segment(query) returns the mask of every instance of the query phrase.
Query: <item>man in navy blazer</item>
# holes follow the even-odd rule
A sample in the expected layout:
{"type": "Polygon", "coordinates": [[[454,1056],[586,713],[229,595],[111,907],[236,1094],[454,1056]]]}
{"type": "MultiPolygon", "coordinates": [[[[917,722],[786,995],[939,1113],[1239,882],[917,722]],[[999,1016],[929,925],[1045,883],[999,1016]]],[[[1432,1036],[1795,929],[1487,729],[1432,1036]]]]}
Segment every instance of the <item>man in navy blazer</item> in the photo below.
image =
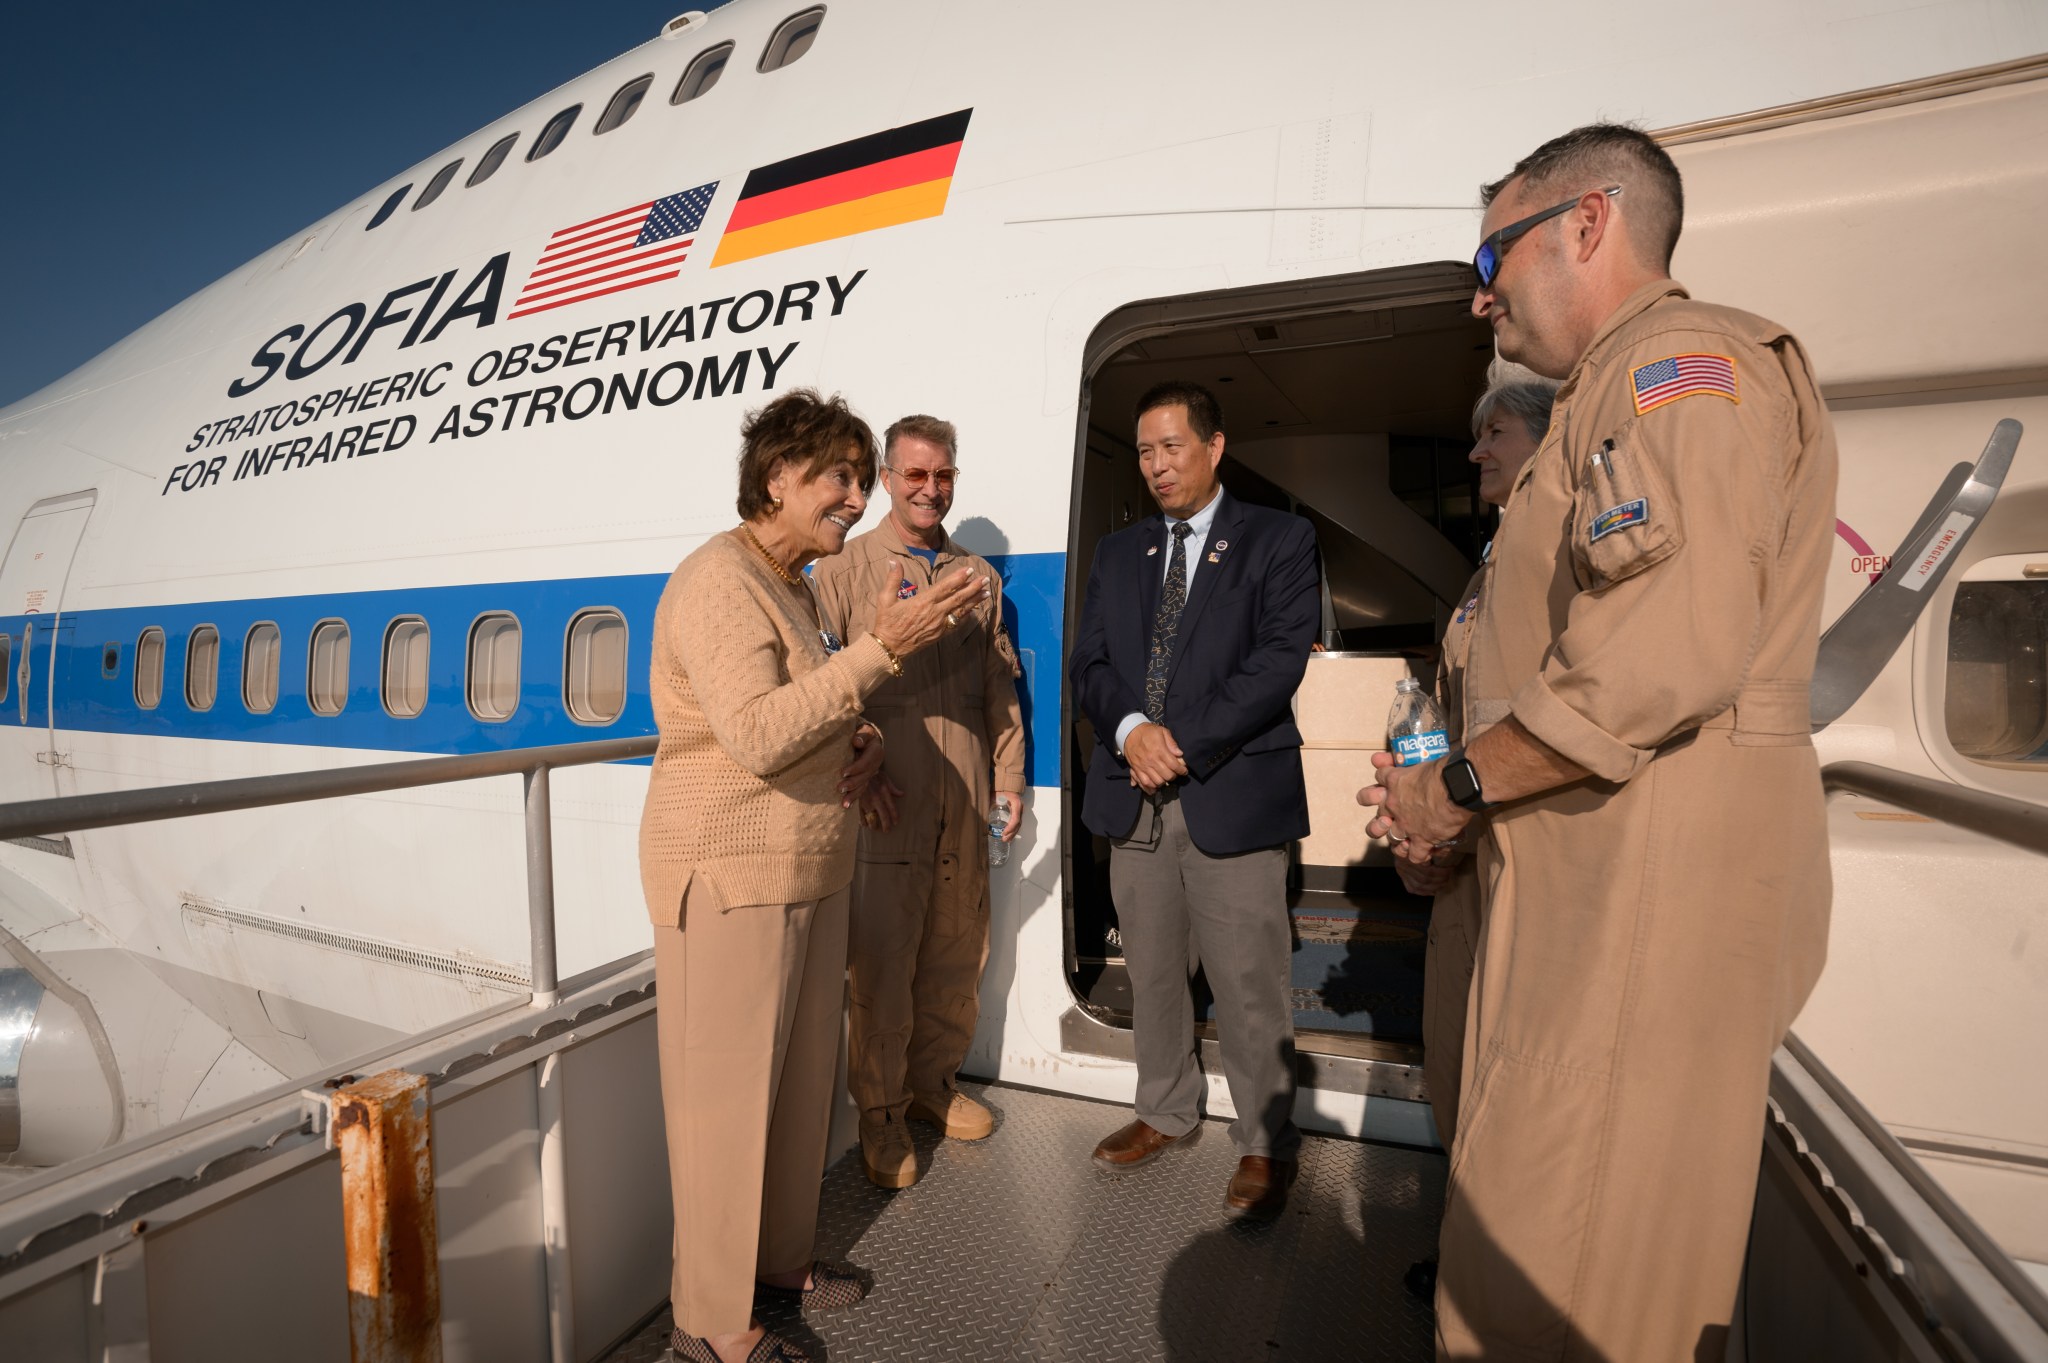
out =
{"type": "Polygon", "coordinates": [[[1138,1078],[1135,1120],[1097,1146],[1095,1162],[1118,1172],[1142,1165],[1198,1134],[1203,1079],[1194,1042],[1190,973],[1199,960],[1216,1001],[1219,1048],[1237,1116],[1230,1133],[1242,1157],[1225,1196],[1226,1213],[1264,1219],[1280,1212],[1293,1179],[1299,1136],[1291,1121],[1294,1087],[1286,844],[1310,831],[1298,733],[1290,711],[1320,620],[1319,571],[1313,529],[1304,518],[1239,502],[1223,489],[1217,476],[1225,445],[1220,404],[1199,384],[1169,381],[1146,392],[1135,412],[1140,468],[1162,511],[1098,544],[1069,670],[1071,689],[1097,734],[1083,797],[1083,822],[1112,841],[1111,880],[1132,985],[1138,1078]]]}

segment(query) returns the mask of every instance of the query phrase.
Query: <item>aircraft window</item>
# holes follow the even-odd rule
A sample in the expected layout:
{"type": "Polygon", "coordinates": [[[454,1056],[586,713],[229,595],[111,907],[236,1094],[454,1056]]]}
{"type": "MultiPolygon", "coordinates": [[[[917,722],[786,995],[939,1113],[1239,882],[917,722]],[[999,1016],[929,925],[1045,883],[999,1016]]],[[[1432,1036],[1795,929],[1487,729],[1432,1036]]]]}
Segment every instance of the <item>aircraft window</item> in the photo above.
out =
{"type": "Polygon", "coordinates": [[[471,628],[468,653],[467,698],[472,715],[487,722],[501,722],[511,717],[519,704],[521,633],[519,622],[511,614],[499,612],[482,615],[471,628]]]}
{"type": "Polygon", "coordinates": [[[427,624],[419,617],[400,617],[389,624],[385,635],[382,674],[382,700],[387,713],[400,718],[417,717],[426,704],[430,633],[427,624]]]}
{"type": "Polygon", "coordinates": [[[419,211],[435,201],[446,189],[460,169],[463,163],[462,158],[458,158],[440,169],[428,183],[426,187],[412,205],[412,211],[419,211]]]}
{"type": "Polygon", "coordinates": [[[397,209],[412,186],[408,183],[392,193],[366,224],[365,231],[373,230],[384,223],[397,209]]]}
{"type": "Polygon", "coordinates": [[[1946,731],[1951,744],[1962,756],[1988,764],[2048,764],[2048,646],[2048,581],[2007,581],[1964,582],[1957,590],[1951,612],[1945,692],[1946,731]]]}
{"type": "Polygon", "coordinates": [[[678,105],[691,101],[706,93],[717,84],[734,52],[735,44],[729,41],[706,50],[690,63],[671,96],[671,105],[678,105]]]}
{"type": "Polygon", "coordinates": [[[12,638],[5,634],[0,634],[0,703],[4,703],[8,696],[12,679],[11,656],[12,638]]]}
{"type": "Polygon", "coordinates": [[[579,104],[560,112],[547,123],[526,156],[526,161],[533,162],[546,156],[556,149],[566,137],[581,109],[579,104]]]}
{"type": "Polygon", "coordinates": [[[211,710],[216,698],[218,678],[219,632],[213,625],[203,624],[194,628],[188,638],[184,691],[187,707],[195,712],[211,710]]]}
{"type": "Polygon", "coordinates": [[[315,625],[310,638],[307,696],[310,707],[317,715],[330,716],[339,714],[345,705],[348,693],[350,637],[347,625],[339,620],[327,620],[315,625]]]}
{"type": "Polygon", "coordinates": [[[593,130],[593,135],[603,134],[614,129],[630,119],[636,113],[655,77],[650,73],[635,80],[620,89],[614,96],[593,130]]]}
{"type": "Polygon", "coordinates": [[[491,177],[499,168],[518,139],[519,134],[515,132],[503,138],[488,149],[465,182],[465,188],[475,187],[491,177]]]}
{"type": "Polygon", "coordinates": [[[165,636],[162,628],[150,627],[144,630],[137,641],[134,686],[135,699],[142,709],[155,709],[161,701],[164,668],[165,636]]]}
{"type": "Polygon", "coordinates": [[[563,699],[572,719],[585,724],[609,724],[617,719],[625,707],[628,627],[620,611],[607,608],[582,611],[572,619],[567,633],[563,699]]]}
{"type": "Polygon", "coordinates": [[[244,707],[251,713],[261,714],[270,712],[275,706],[278,695],[278,671],[281,652],[281,638],[278,626],[270,621],[253,625],[245,638],[242,668],[242,692],[244,707]]]}
{"type": "Polygon", "coordinates": [[[823,5],[800,12],[783,21],[769,41],[757,69],[764,73],[786,67],[803,57],[814,44],[826,12],[823,5]]]}

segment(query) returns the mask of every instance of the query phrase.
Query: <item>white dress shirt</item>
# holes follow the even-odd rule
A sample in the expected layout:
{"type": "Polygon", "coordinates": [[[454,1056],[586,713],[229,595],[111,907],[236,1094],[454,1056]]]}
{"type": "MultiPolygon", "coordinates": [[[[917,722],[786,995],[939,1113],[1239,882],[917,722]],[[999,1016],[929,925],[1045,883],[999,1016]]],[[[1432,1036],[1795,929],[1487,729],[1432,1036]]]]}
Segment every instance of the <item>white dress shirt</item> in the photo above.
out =
{"type": "MultiPolygon", "coordinates": [[[[1190,595],[1220,502],[1222,490],[1220,484],[1206,505],[1186,520],[1192,530],[1184,542],[1186,585],[1190,595]]],[[[1115,736],[1117,749],[1120,754],[1129,735],[1139,725],[1149,722],[1142,711],[1129,713],[1118,725],[1115,736]]],[[[1170,517],[1166,521],[1166,553],[1161,555],[1161,581],[1171,568],[1171,554],[1176,546],[1171,531],[1179,522],[1170,517]]]]}

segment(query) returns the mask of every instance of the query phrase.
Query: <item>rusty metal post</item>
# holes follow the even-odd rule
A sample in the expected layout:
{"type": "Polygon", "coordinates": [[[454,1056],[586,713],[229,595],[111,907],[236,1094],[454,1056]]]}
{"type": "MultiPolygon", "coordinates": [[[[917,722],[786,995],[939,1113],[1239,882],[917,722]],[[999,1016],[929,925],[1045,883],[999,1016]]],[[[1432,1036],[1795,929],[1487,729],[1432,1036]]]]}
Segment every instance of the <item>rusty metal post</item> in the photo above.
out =
{"type": "Polygon", "coordinates": [[[555,928],[550,776],[550,768],[544,763],[525,773],[525,845],[529,902],[531,957],[531,1006],[538,1008],[551,1007],[559,998],[555,928]]]}
{"type": "Polygon", "coordinates": [[[342,1087],[331,1098],[331,1127],[341,1163],[352,1363],[441,1363],[438,1237],[431,1148],[431,1115],[426,1077],[394,1070],[342,1087]]]}

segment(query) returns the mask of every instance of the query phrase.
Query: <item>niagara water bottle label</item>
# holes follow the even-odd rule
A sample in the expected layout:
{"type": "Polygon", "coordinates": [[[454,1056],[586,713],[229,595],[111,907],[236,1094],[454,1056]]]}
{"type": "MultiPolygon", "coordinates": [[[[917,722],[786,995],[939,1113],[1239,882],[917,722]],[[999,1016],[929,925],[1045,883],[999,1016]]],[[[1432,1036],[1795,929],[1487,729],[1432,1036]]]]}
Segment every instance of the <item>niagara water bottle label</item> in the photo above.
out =
{"type": "Polygon", "coordinates": [[[1398,736],[1393,740],[1393,750],[1404,766],[1444,757],[1448,754],[1449,746],[1446,734],[1440,730],[1431,732],[1398,736]]]}
{"type": "Polygon", "coordinates": [[[1423,692],[1419,680],[1405,677],[1397,683],[1395,700],[1389,719],[1389,746],[1403,767],[1447,756],[1449,749],[1446,726],[1432,698],[1423,692]]]}

